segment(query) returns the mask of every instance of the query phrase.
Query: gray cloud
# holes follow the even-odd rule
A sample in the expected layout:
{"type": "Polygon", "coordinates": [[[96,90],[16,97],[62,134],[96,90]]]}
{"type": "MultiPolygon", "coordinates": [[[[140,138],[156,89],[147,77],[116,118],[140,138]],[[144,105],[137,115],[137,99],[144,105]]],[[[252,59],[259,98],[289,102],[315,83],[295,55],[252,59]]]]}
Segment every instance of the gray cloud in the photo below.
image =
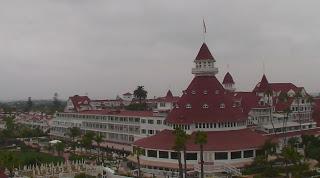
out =
{"type": "Polygon", "coordinates": [[[277,82],[292,82],[300,86],[305,86],[309,92],[319,91],[319,83],[317,77],[320,64],[318,48],[320,41],[319,1],[281,0],[242,0],[175,1],[166,0],[162,1],[136,0],[131,1],[77,0],[30,0],[26,1],[12,0],[0,1],[0,99],[17,99],[30,97],[37,98],[50,98],[56,91],[63,97],[75,94],[83,94],[87,92],[93,97],[113,97],[118,94],[133,90],[138,85],[144,85],[149,91],[149,97],[163,95],[170,87],[176,95],[186,88],[192,77],[191,72],[192,62],[202,42],[202,17],[206,18],[207,32],[206,41],[215,56],[220,72],[217,76],[221,79],[226,72],[230,71],[236,81],[237,88],[241,90],[251,90],[260,79],[263,72],[263,63],[265,63],[266,73],[270,81],[277,82]]]}

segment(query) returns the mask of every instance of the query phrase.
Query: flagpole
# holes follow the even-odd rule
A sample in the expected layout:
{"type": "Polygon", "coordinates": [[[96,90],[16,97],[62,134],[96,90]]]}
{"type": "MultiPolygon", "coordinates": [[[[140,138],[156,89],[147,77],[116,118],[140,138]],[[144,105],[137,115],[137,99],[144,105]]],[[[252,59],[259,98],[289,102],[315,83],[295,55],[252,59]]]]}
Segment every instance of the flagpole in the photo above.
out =
{"type": "Polygon", "coordinates": [[[203,43],[205,43],[206,27],[206,26],[204,18],[203,19],[203,43]]]}

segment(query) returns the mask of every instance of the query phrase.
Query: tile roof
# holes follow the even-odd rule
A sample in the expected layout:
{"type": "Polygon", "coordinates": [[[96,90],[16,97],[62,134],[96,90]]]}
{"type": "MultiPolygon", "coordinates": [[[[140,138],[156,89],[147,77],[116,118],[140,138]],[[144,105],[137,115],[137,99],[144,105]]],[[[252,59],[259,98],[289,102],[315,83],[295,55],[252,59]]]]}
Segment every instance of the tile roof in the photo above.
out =
{"type": "Polygon", "coordinates": [[[148,117],[153,117],[153,111],[138,111],[120,110],[109,109],[106,109],[102,110],[92,110],[80,111],[79,114],[84,114],[101,115],[112,115],[127,116],[148,117]]]}
{"type": "Polygon", "coordinates": [[[234,84],[235,83],[230,73],[228,72],[227,72],[224,78],[222,83],[225,84],[234,84]]]}
{"type": "Polygon", "coordinates": [[[195,59],[196,60],[206,60],[211,59],[215,61],[215,60],[206,44],[207,43],[203,43],[195,59]]]}
{"type": "Polygon", "coordinates": [[[223,87],[220,83],[215,76],[195,76],[194,78],[177,103],[178,108],[177,106],[169,113],[166,121],[169,123],[184,123],[186,124],[204,122],[233,121],[243,121],[247,119],[247,114],[243,112],[243,108],[239,107],[234,107],[234,100],[223,87]],[[207,105],[208,107],[204,109],[204,105],[207,105]]]}
{"type": "MultiPolygon", "coordinates": [[[[207,134],[207,144],[204,145],[204,151],[222,151],[233,150],[250,149],[257,148],[263,145],[268,138],[267,136],[264,136],[249,129],[240,129],[242,130],[222,131],[210,131],[206,132],[207,134]]],[[[173,150],[174,142],[175,142],[175,138],[174,134],[172,130],[164,130],[156,135],[141,139],[136,141],[132,144],[143,148],[163,150],[173,150]]],[[[191,136],[186,145],[188,151],[199,151],[199,145],[194,144],[195,134],[197,132],[192,132],[191,136]]]]}

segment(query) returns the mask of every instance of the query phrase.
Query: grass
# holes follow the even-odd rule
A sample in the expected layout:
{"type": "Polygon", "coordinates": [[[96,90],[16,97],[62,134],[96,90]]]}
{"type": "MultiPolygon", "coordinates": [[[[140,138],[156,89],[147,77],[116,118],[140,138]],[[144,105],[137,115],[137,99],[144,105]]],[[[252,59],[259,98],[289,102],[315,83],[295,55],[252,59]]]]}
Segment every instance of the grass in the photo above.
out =
{"type": "Polygon", "coordinates": [[[50,163],[55,163],[62,162],[65,160],[61,157],[53,156],[49,154],[39,152],[28,150],[26,151],[0,151],[0,159],[5,160],[6,155],[7,155],[11,154],[13,158],[20,166],[29,165],[41,164],[50,163]]]}

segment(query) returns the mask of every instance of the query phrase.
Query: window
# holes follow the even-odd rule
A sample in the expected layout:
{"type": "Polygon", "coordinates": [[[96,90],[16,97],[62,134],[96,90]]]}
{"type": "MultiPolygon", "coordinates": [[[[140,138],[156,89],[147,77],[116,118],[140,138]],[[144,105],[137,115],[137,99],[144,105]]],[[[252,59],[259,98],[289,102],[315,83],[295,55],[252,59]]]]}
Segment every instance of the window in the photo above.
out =
{"type": "Polygon", "coordinates": [[[141,130],[142,134],[146,134],[146,129],[143,129],[141,130]]]}
{"type": "Polygon", "coordinates": [[[241,157],[241,151],[237,151],[235,152],[231,152],[231,159],[240,159],[241,157]]]}
{"type": "Polygon", "coordinates": [[[191,94],[193,94],[193,95],[197,93],[193,90],[192,92],[191,90],[191,94]]]}
{"type": "Polygon", "coordinates": [[[227,160],[228,158],[228,152],[216,152],[215,155],[215,160],[227,160]]]}
{"type": "Polygon", "coordinates": [[[148,124],[154,124],[154,120],[148,120],[148,124]]]}
{"type": "Polygon", "coordinates": [[[207,89],[206,91],[205,89],[203,92],[204,95],[207,95],[208,93],[207,89]]]}
{"type": "Polygon", "coordinates": [[[148,134],[152,135],[153,133],[154,135],[154,131],[152,130],[148,130],[148,134]]]}
{"type": "Polygon", "coordinates": [[[250,158],[254,157],[254,151],[252,150],[247,150],[245,151],[244,152],[244,158],[250,158]]]}
{"type": "Polygon", "coordinates": [[[169,158],[169,153],[166,151],[159,151],[159,158],[169,158]]]}
{"type": "Polygon", "coordinates": [[[145,119],[141,119],[141,123],[146,123],[146,120],[145,119]]]}
{"type": "Polygon", "coordinates": [[[157,120],[157,124],[160,125],[162,124],[162,120],[157,120]]]}
{"type": "Polygon", "coordinates": [[[186,157],[188,161],[189,160],[197,160],[197,153],[187,153],[186,157]]]}
{"type": "Polygon", "coordinates": [[[188,109],[192,108],[191,107],[191,104],[187,104],[186,107],[188,109]]]}
{"type": "Polygon", "coordinates": [[[147,153],[148,157],[152,157],[157,158],[157,151],[155,150],[148,150],[147,153]]]}
{"type": "Polygon", "coordinates": [[[203,106],[204,109],[207,109],[208,107],[207,103],[206,105],[205,103],[203,106]]]}
{"type": "Polygon", "coordinates": [[[178,159],[178,155],[177,152],[173,152],[169,153],[171,154],[171,159],[178,159]]]}
{"type": "Polygon", "coordinates": [[[221,109],[225,108],[225,104],[223,103],[221,103],[220,106],[221,109]]]}
{"type": "Polygon", "coordinates": [[[163,102],[161,102],[160,105],[160,107],[165,107],[165,103],[163,102]]]}

